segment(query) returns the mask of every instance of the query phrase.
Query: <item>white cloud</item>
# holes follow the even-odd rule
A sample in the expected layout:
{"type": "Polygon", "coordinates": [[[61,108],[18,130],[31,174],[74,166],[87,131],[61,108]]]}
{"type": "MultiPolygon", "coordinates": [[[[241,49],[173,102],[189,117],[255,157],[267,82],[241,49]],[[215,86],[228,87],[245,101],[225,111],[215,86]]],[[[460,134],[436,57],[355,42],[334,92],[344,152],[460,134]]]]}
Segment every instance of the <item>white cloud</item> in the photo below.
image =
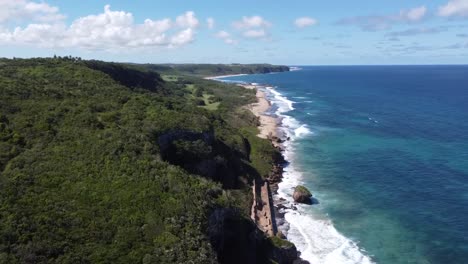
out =
{"type": "MultiPolygon", "coordinates": [[[[193,12],[189,11],[177,17],[173,23],[169,18],[158,20],[147,19],[141,24],[135,24],[133,14],[123,11],[115,11],[111,10],[110,5],[105,5],[103,13],[95,15],[90,15],[76,19],[69,26],[65,25],[63,21],[32,23],[23,27],[17,27],[12,30],[0,30],[0,43],[19,44],[28,44],[49,47],[72,47],[88,49],[108,50],[153,47],[176,47],[188,44],[194,41],[196,33],[195,29],[199,24],[198,20],[193,12]]],[[[43,7],[33,5],[27,10],[42,10],[43,7]]],[[[56,10],[49,6],[49,10],[56,10]]]]}
{"type": "Polygon", "coordinates": [[[340,25],[354,25],[359,27],[364,30],[368,31],[385,30],[391,29],[394,24],[412,24],[423,20],[427,13],[427,9],[424,5],[407,10],[401,10],[398,14],[388,15],[381,15],[361,16],[346,18],[340,20],[335,24],[340,25]]]}
{"type": "Polygon", "coordinates": [[[210,18],[207,18],[206,22],[209,29],[213,29],[215,25],[215,20],[213,18],[209,17],[210,18]]]}
{"type": "Polygon", "coordinates": [[[263,17],[259,16],[254,16],[248,17],[244,16],[241,20],[233,22],[233,26],[237,29],[242,30],[256,28],[261,28],[270,27],[271,23],[265,20],[263,17]]]}
{"type": "Polygon", "coordinates": [[[468,17],[468,0],[452,0],[447,3],[447,4],[440,7],[439,7],[437,15],[444,17],[456,17],[454,16],[463,17],[468,17]]]}
{"type": "Polygon", "coordinates": [[[425,6],[420,6],[406,11],[406,10],[400,12],[400,16],[405,20],[412,21],[418,21],[420,20],[426,15],[427,9],[425,6]]]}
{"type": "Polygon", "coordinates": [[[302,28],[310,26],[317,24],[317,20],[313,18],[307,17],[300,17],[295,20],[294,23],[298,28],[302,28]]]}
{"type": "Polygon", "coordinates": [[[220,39],[224,41],[227,44],[235,44],[238,42],[232,38],[231,34],[227,32],[222,30],[215,34],[215,37],[220,39]]]}
{"type": "Polygon", "coordinates": [[[233,27],[238,30],[241,31],[241,35],[246,38],[253,39],[265,39],[269,34],[268,30],[271,26],[271,23],[260,16],[254,16],[248,17],[244,16],[241,20],[235,21],[232,24],[233,27]]]}
{"type": "Polygon", "coordinates": [[[194,28],[198,27],[199,23],[198,19],[195,17],[195,13],[192,11],[187,11],[185,14],[181,15],[176,18],[176,22],[179,27],[186,28],[194,28]]]}
{"type": "Polygon", "coordinates": [[[243,36],[249,38],[264,38],[268,35],[266,31],[263,29],[250,29],[252,30],[248,30],[244,32],[243,31],[243,36]]]}
{"type": "Polygon", "coordinates": [[[223,39],[225,38],[229,38],[230,36],[230,34],[228,32],[224,31],[219,31],[216,35],[216,37],[223,39]]]}
{"type": "Polygon", "coordinates": [[[43,2],[39,3],[25,0],[0,0],[0,23],[11,21],[26,21],[26,20],[38,22],[50,22],[63,20],[65,16],[59,13],[59,9],[57,7],[51,6],[43,2]]]}
{"type": "Polygon", "coordinates": [[[171,46],[178,46],[185,45],[185,44],[193,42],[194,38],[194,31],[192,28],[188,28],[184,30],[179,32],[172,37],[170,43],[171,46]]]}

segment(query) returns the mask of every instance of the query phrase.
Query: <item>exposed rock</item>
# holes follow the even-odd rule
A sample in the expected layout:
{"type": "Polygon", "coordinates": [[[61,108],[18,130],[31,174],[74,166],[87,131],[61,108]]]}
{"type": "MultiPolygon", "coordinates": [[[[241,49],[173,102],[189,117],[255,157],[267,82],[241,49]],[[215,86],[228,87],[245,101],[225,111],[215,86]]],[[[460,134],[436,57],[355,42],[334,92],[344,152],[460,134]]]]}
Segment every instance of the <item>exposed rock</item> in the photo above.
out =
{"type": "Polygon", "coordinates": [[[213,248],[217,253],[219,263],[229,264],[232,263],[241,263],[254,264],[258,258],[262,259],[262,255],[267,255],[257,247],[261,247],[261,241],[265,240],[261,233],[256,231],[257,230],[254,224],[246,219],[241,217],[236,211],[229,209],[215,209],[209,217],[208,230],[208,234],[213,248]]]}
{"type": "Polygon", "coordinates": [[[286,236],[280,231],[278,231],[277,236],[282,239],[286,239],[286,236]]]}
{"type": "Polygon", "coordinates": [[[284,140],[276,136],[273,136],[269,139],[274,143],[280,144],[284,142],[284,140]]]}
{"type": "Polygon", "coordinates": [[[293,194],[293,198],[295,202],[307,204],[311,204],[312,202],[313,201],[311,199],[312,195],[308,189],[306,187],[299,185],[300,186],[296,186],[296,187],[293,194]]]}
{"type": "Polygon", "coordinates": [[[299,257],[299,253],[296,248],[294,244],[290,242],[279,237],[276,236],[271,238],[271,239],[273,246],[272,254],[271,258],[276,262],[282,264],[289,264],[294,263],[294,261],[300,260],[299,257]]]}

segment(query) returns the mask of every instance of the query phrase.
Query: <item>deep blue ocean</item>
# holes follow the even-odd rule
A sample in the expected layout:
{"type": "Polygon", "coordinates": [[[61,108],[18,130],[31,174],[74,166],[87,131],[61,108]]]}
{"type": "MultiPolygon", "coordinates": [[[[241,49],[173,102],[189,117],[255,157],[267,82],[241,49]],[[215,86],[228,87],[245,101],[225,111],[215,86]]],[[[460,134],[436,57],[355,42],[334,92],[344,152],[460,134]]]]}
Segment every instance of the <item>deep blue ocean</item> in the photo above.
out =
{"type": "Polygon", "coordinates": [[[282,116],[284,129],[292,136],[286,155],[292,166],[286,169],[285,183],[280,188],[280,195],[290,196],[292,187],[299,183],[305,184],[312,192],[318,203],[299,207],[298,211],[291,211],[285,216],[290,223],[288,238],[297,244],[304,257],[316,263],[365,263],[372,262],[389,264],[406,263],[468,263],[468,66],[314,66],[291,72],[230,77],[224,79],[264,84],[274,87],[266,89],[273,104],[272,112],[282,116]]]}

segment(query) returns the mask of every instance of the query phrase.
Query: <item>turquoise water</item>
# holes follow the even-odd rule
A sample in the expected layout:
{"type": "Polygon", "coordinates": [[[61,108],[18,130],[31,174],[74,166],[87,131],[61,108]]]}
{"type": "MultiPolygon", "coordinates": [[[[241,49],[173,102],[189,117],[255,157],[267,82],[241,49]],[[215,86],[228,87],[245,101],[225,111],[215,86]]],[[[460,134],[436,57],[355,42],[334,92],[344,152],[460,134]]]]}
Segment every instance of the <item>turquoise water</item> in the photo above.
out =
{"type": "Polygon", "coordinates": [[[292,163],[286,170],[286,180],[280,188],[280,194],[290,199],[291,187],[301,182],[311,189],[319,203],[309,206],[299,206],[298,211],[289,210],[285,217],[290,223],[288,238],[297,244],[304,257],[316,263],[365,263],[370,261],[380,263],[468,263],[468,66],[350,66],[346,67],[305,67],[300,71],[275,74],[241,76],[226,78],[230,80],[270,84],[275,89],[267,89],[274,104],[272,111],[283,117],[284,129],[293,138],[287,145],[286,157],[292,163]],[[287,109],[287,100],[293,101],[292,108],[287,109]]]}

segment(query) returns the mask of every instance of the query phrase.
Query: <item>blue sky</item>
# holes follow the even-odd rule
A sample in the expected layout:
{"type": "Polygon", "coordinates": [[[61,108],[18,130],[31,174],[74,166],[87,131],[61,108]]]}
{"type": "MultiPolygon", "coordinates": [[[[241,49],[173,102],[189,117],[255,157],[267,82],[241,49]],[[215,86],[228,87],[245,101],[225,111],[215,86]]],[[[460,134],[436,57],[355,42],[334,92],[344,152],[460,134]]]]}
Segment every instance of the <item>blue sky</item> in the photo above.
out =
{"type": "Polygon", "coordinates": [[[313,0],[273,1],[193,1],[189,0],[141,1],[64,1],[0,0],[0,57],[27,57],[61,55],[69,55],[113,61],[125,61],[149,63],[183,62],[210,63],[269,63],[295,65],[399,64],[468,64],[468,0],[360,1],[313,0]]]}

